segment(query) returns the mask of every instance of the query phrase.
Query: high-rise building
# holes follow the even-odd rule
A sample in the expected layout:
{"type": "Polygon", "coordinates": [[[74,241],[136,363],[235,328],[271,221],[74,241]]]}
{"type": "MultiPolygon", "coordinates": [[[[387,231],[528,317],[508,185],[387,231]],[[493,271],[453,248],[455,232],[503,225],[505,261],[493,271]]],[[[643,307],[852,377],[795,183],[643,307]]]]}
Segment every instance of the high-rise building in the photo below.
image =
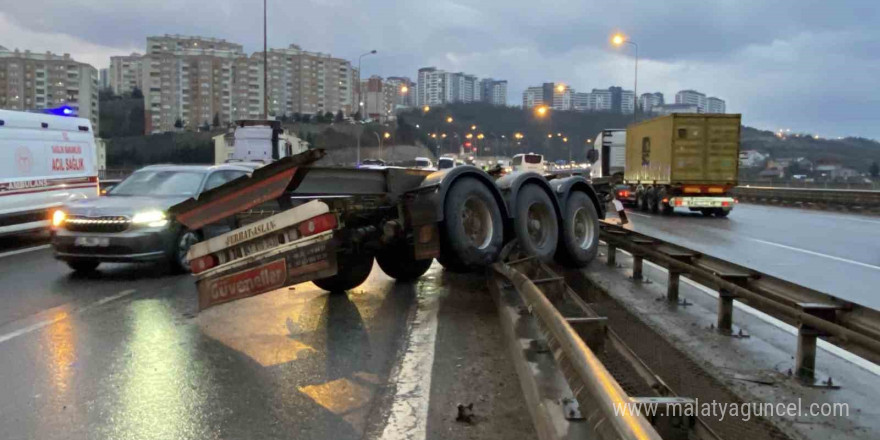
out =
{"type": "Polygon", "coordinates": [[[485,78],[480,81],[479,94],[479,100],[494,105],[503,106],[507,105],[507,80],[495,80],[491,78],[485,78]]]}
{"type": "MultiPolygon", "coordinates": [[[[148,132],[173,130],[178,120],[185,126],[192,128],[208,123],[224,124],[241,119],[253,119],[263,117],[265,99],[269,117],[291,116],[296,113],[312,115],[337,112],[352,113],[357,73],[349,61],[333,57],[328,54],[304,51],[297,44],[281,49],[270,49],[266,57],[266,86],[263,81],[263,52],[248,55],[242,51],[242,45],[212,38],[166,35],[147,38],[147,54],[138,59],[142,88],[144,92],[148,132]]],[[[126,63],[123,56],[116,62],[121,72],[126,63]]],[[[134,69],[136,58],[132,56],[128,59],[130,69],[134,69]]]]}
{"type": "Polygon", "coordinates": [[[394,91],[393,98],[393,104],[395,108],[403,108],[416,106],[417,87],[415,82],[411,81],[409,77],[388,77],[385,81],[388,87],[394,91]]]}
{"type": "Polygon", "coordinates": [[[665,104],[663,94],[659,92],[653,93],[646,93],[642,94],[639,98],[639,103],[640,111],[644,113],[649,113],[653,112],[653,107],[665,104]]]}
{"type": "Polygon", "coordinates": [[[110,87],[109,82],[109,68],[103,68],[99,70],[99,87],[101,90],[106,89],[110,87]]]}
{"type": "Polygon", "coordinates": [[[540,86],[536,86],[534,87],[528,87],[523,93],[523,108],[527,108],[526,109],[535,107],[545,105],[544,96],[544,88],[540,86]]]}
{"type": "Polygon", "coordinates": [[[634,92],[629,90],[621,90],[620,94],[621,98],[621,114],[633,114],[636,102],[634,92]]]}
{"type": "Polygon", "coordinates": [[[552,102],[551,109],[559,111],[566,111],[572,109],[572,95],[575,91],[568,86],[563,84],[553,85],[552,92],[552,102]]]}
{"type": "MultiPolygon", "coordinates": [[[[418,106],[433,105],[461,102],[465,103],[481,101],[485,100],[484,92],[487,82],[473,75],[459,72],[455,73],[439,70],[434,67],[419,68],[417,82],[418,90],[416,102],[418,106]]],[[[493,99],[496,93],[506,99],[506,81],[497,81],[491,80],[492,94],[493,99]]]]}
{"type": "Polygon", "coordinates": [[[715,114],[722,114],[726,113],[726,105],[725,101],[719,98],[715,97],[708,97],[707,100],[707,104],[706,113],[715,114]]]}
{"type": "Polygon", "coordinates": [[[57,55],[49,52],[41,53],[15,50],[11,51],[0,46],[0,109],[26,111],[69,106],[77,116],[88,119],[92,122],[93,130],[98,133],[98,94],[99,82],[98,71],[93,66],[73,60],[69,54],[57,55]]]}
{"type": "Polygon", "coordinates": [[[578,111],[582,112],[590,110],[590,98],[591,94],[589,93],[577,92],[579,93],[573,93],[571,100],[572,106],[572,110],[578,111]]]}
{"type": "Polygon", "coordinates": [[[593,89],[589,95],[588,108],[591,111],[599,111],[608,112],[612,111],[612,91],[609,89],[593,89]]]}
{"type": "Polygon", "coordinates": [[[132,53],[131,55],[125,56],[113,56],[110,60],[110,66],[108,70],[108,77],[109,85],[115,94],[122,95],[130,93],[134,88],[143,89],[141,67],[142,55],[138,53],[132,53]]]}
{"type": "Polygon", "coordinates": [[[706,111],[706,95],[694,90],[682,90],[677,93],[675,97],[675,104],[689,104],[696,105],[699,113],[702,113],[706,111]]]}

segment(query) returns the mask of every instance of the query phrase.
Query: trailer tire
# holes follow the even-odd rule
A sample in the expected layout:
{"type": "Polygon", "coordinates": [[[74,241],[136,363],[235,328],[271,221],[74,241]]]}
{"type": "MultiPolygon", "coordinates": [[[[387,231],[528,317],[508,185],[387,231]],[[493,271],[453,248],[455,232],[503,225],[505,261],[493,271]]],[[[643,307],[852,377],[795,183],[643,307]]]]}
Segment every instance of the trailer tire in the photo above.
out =
{"type": "Polygon", "coordinates": [[[446,195],[445,204],[445,218],[441,226],[441,264],[454,271],[466,271],[486,267],[496,260],[503,244],[503,222],[500,209],[492,192],[480,181],[471,177],[462,177],[454,183],[446,195]]]}
{"type": "Polygon", "coordinates": [[[714,213],[715,216],[721,218],[727,217],[731,211],[732,210],[726,210],[722,208],[717,208],[714,213]]]}
{"type": "Polygon", "coordinates": [[[637,192],[636,199],[636,203],[638,210],[644,212],[648,212],[649,210],[648,190],[642,190],[637,192]]]}
{"type": "Polygon", "coordinates": [[[710,208],[700,208],[699,210],[701,214],[705,217],[709,217],[713,215],[714,213],[714,209],[710,208]]]}
{"type": "Polygon", "coordinates": [[[674,208],[668,201],[664,203],[663,200],[664,198],[668,198],[668,193],[666,189],[663,189],[659,191],[657,198],[658,209],[662,215],[670,215],[674,212],[674,208]]]}
{"type": "Polygon", "coordinates": [[[427,272],[433,262],[433,259],[416,260],[413,246],[406,244],[399,244],[388,247],[376,255],[376,261],[385,274],[399,281],[413,281],[417,279],[427,272]]]}
{"type": "Polygon", "coordinates": [[[568,197],[561,222],[561,228],[562,233],[557,252],[557,262],[569,267],[583,267],[597,257],[599,246],[600,226],[596,207],[588,195],[581,191],[572,191],[568,197]]]}
{"type": "Polygon", "coordinates": [[[659,189],[653,187],[648,193],[648,200],[647,204],[650,212],[657,215],[660,211],[660,206],[661,202],[660,193],[659,189]]]}
{"type": "Polygon", "coordinates": [[[528,254],[533,255],[545,262],[551,261],[556,251],[559,237],[559,224],[553,202],[546,192],[536,185],[529,184],[522,187],[517,194],[516,211],[513,220],[514,233],[520,245],[528,254]]]}
{"type": "Polygon", "coordinates": [[[372,269],[374,260],[373,255],[367,254],[347,254],[339,253],[337,256],[337,274],[333,276],[313,281],[315,285],[322,289],[332,293],[344,292],[360,285],[368,278],[372,269]]]}

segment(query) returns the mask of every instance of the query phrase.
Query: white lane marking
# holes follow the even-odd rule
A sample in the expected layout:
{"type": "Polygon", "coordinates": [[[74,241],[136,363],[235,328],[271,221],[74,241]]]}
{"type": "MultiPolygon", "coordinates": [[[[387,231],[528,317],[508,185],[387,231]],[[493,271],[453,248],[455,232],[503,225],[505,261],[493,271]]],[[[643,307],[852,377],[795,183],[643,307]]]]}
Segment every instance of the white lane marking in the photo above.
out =
{"type": "Polygon", "coordinates": [[[135,293],[135,289],[130,289],[102,299],[88,305],[75,310],[69,313],[62,313],[52,318],[42,321],[33,324],[6,334],[0,336],[0,344],[15,338],[46,327],[68,318],[75,314],[80,314],[88,310],[135,293]]]}
{"type": "Polygon", "coordinates": [[[640,217],[648,218],[653,217],[648,215],[634,212],[630,211],[626,211],[627,215],[634,215],[640,217]]]}
{"type": "Polygon", "coordinates": [[[51,247],[50,243],[43,245],[27,248],[11,251],[3,253],[0,253],[0,258],[16,255],[29,252],[45,249],[51,247]]]}
{"type": "Polygon", "coordinates": [[[880,270],[880,266],[877,266],[848,259],[820,253],[777,243],[754,238],[749,238],[750,240],[768,245],[774,246],[786,249],[804,253],[829,259],[837,261],[856,265],[875,270],[880,270]]]}
{"type": "Polygon", "coordinates": [[[437,327],[438,301],[436,293],[432,292],[425,296],[419,295],[416,314],[407,341],[406,349],[402,362],[395,366],[391,383],[395,385],[395,393],[387,423],[381,436],[381,440],[395,440],[399,439],[422,440],[426,438],[426,432],[437,327]]]}
{"type": "MultiPolygon", "coordinates": [[[[875,375],[880,376],[880,366],[837,346],[818,338],[817,345],[824,350],[837,357],[847,361],[875,375]]],[[[783,321],[751,307],[734,300],[734,307],[792,335],[797,336],[797,329],[783,321]]],[[[718,293],[710,288],[696,282],[686,277],[681,277],[680,279],[708,296],[717,299],[718,293]]],[[[644,261],[647,265],[661,272],[668,272],[665,268],[649,261],[644,261]]]]}

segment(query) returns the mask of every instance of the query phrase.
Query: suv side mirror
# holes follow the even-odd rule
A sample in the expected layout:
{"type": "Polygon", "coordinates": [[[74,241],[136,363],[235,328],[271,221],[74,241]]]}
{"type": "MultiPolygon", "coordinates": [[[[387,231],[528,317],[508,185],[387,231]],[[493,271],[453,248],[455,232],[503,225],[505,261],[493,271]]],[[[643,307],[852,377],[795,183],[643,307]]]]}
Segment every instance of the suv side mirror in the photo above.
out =
{"type": "Polygon", "coordinates": [[[599,156],[599,151],[596,149],[592,149],[587,151],[587,155],[586,155],[588,162],[593,163],[594,163],[598,160],[599,156]]]}

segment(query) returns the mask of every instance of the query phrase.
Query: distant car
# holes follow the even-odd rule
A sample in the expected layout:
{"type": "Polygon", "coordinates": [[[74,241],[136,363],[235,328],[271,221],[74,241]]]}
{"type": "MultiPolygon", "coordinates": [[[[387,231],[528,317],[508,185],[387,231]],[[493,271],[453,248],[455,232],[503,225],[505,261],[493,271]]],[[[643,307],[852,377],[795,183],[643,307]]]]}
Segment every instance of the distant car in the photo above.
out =
{"type": "Polygon", "coordinates": [[[189,230],[166,215],[168,208],[189,198],[197,198],[201,193],[252,172],[252,168],[232,165],[202,166],[156,165],[140,169],[115,186],[104,197],[73,201],[52,213],[52,242],[55,258],[64,261],[75,271],[92,271],[103,262],[127,262],[168,261],[176,271],[189,271],[186,255],[191,245],[205,238],[232,230],[234,225],[222,222],[206,226],[200,230],[189,230]]]}
{"type": "Polygon", "coordinates": [[[416,157],[415,160],[415,168],[426,169],[435,169],[433,163],[429,158],[423,157],[416,157]]]}
{"type": "Polygon", "coordinates": [[[532,171],[542,173],[545,171],[544,159],[541,154],[531,153],[525,154],[518,154],[514,156],[511,162],[511,168],[515,171],[532,171]]]}
{"type": "Polygon", "coordinates": [[[439,170],[453,168],[457,165],[455,158],[451,157],[441,157],[438,159],[437,168],[439,170]]]}

